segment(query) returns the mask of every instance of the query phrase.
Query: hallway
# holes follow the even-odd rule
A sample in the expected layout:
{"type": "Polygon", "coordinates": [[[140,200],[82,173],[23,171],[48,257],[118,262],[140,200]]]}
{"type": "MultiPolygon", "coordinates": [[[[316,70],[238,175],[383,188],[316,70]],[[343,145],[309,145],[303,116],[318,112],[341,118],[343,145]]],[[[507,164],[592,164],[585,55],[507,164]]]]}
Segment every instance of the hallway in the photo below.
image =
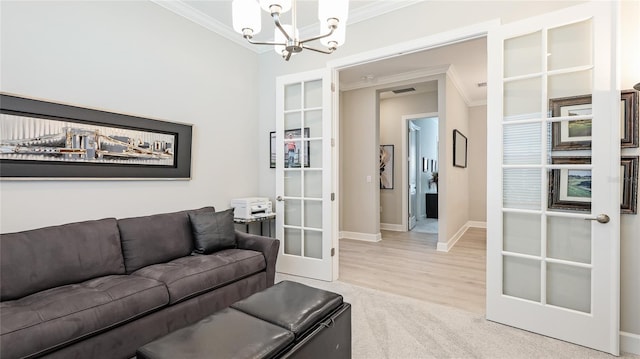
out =
{"type": "Polygon", "coordinates": [[[486,229],[470,228],[449,253],[436,251],[437,235],[413,232],[382,231],[382,242],[370,242],[347,239],[340,239],[340,280],[352,284],[454,307],[483,315],[485,308],[486,229]]]}

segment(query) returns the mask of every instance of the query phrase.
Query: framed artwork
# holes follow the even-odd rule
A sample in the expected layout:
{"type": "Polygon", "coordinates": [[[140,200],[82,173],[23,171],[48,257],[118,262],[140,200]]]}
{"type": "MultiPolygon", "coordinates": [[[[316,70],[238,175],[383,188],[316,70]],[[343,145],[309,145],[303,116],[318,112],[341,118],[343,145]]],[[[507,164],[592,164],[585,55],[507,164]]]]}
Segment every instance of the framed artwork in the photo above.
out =
{"type": "Polygon", "coordinates": [[[0,94],[0,160],[2,180],[49,179],[101,179],[105,180],[140,179],[191,179],[191,155],[192,125],[187,125],[79,107],[9,95],[0,94]]]}
{"type": "Polygon", "coordinates": [[[637,91],[633,90],[624,90],[621,94],[621,148],[630,148],[639,147],[639,95],[637,91]]]}
{"type": "MultiPolygon", "coordinates": [[[[552,150],[570,150],[591,149],[591,130],[592,124],[590,119],[579,119],[579,120],[556,122],[552,123],[552,150]]],[[[592,100],[591,95],[551,99],[549,101],[549,105],[552,117],[562,117],[592,115],[592,100]]]]}
{"type": "MultiPolygon", "coordinates": [[[[568,121],[556,122],[552,124],[552,150],[578,150],[591,148],[591,119],[580,119],[573,121],[568,121]]],[[[639,126],[638,93],[633,90],[625,90],[621,92],[620,112],[621,144],[621,148],[635,147],[639,147],[639,126]]],[[[553,117],[592,115],[592,99],[591,95],[580,96],[551,99],[549,101],[549,108],[553,117]]]]}
{"type": "Polygon", "coordinates": [[[457,167],[466,168],[467,166],[467,137],[460,132],[455,128],[453,131],[453,166],[457,167]]]}
{"type": "MultiPolygon", "coordinates": [[[[580,211],[590,211],[591,207],[591,170],[571,169],[552,169],[549,174],[548,208],[553,209],[580,211]]],[[[552,157],[552,164],[591,164],[591,158],[589,157],[552,157]]]]}
{"type": "MultiPolygon", "coordinates": [[[[301,129],[294,129],[290,130],[285,130],[284,135],[285,140],[284,147],[284,168],[301,168],[300,159],[300,149],[303,147],[301,137],[302,132],[301,129]]],[[[276,168],[276,147],[275,143],[276,139],[275,130],[270,133],[270,168],[276,168]]],[[[304,167],[310,167],[310,141],[304,141],[305,143],[303,156],[304,160],[304,167]]],[[[309,138],[310,134],[310,128],[304,128],[304,138],[309,138]]]]}
{"type": "Polygon", "coordinates": [[[379,154],[379,160],[380,182],[380,189],[394,189],[394,178],[393,174],[394,160],[394,145],[380,145],[379,154]]]}
{"type": "MultiPolygon", "coordinates": [[[[548,206],[551,209],[556,209],[582,211],[589,211],[591,208],[591,170],[553,169],[550,173],[549,183],[548,206]]],[[[620,213],[625,214],[637,214],[638,170],[638,156],[622,156],[620,166],[620,186],[621,190],[620,207],[620,213]]],[[[552,157],[552,164],[591,164],[591,157],[552,157]]]]}
{"type": "Polygon", "coordinates": [[[638,177],[639,156],[623,156],[621,159],[620,177],[621,175],[621,214],[637,214],[638,177]]]}

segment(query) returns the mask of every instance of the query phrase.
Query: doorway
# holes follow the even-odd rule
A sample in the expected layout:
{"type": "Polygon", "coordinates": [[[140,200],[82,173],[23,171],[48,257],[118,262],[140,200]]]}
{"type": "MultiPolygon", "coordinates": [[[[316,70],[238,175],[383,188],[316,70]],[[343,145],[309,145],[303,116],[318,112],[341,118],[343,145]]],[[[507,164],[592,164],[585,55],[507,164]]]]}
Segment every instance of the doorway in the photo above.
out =
{"type": "Polygon", "coordinates": [[[409,190],[408,197],[410,218],[408,230],[413,232],[434,234],[438,234],[438,166],[439,162],[438,143],[439,121],[437,115],[428,117],[419,117],[408,119],[408,130],[407,134],[408,140],[409,166],[408,165],[409,190]],[[416,221],[411,226],[412,218],[416,221]]]}

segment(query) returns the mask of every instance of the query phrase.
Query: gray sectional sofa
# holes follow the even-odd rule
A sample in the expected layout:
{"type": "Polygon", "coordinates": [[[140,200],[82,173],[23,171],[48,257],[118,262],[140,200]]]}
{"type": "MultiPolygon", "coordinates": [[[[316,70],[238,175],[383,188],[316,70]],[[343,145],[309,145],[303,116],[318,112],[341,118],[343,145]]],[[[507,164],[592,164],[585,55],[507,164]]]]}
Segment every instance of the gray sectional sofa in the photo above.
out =
{"type": "Polygon", "coordinates": [[[191,324],[239,300],[273,285],[279,243],[276,239],[236,232],[234,247],[207,254],[195,254],[192,226],[189,214],[215,213],[212,207],[201,209],[133,218],[95,220],[0,235],[0,355],[2,359],[43,357],[58,358],[132,358],[139,347],[173,331],[191,324]]]}

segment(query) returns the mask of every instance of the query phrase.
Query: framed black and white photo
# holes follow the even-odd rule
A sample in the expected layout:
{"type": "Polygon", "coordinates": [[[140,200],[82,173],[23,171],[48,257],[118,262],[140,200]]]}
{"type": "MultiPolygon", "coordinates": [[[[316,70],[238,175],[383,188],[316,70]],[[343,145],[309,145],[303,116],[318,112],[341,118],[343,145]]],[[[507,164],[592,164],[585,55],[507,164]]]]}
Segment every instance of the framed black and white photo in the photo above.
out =
{"type": "Polygon", "coordinates": [[[1,176],[2,180],[23,179],[190,179],[192,126],[188,125],[67,105],[5,94],[1,94],[0,119],[0,163],[2,167],[1,176]]]}
{"type": "Polygon", "coordinates": [[[467,166],[467,137],[460,132],[455,128],[453,131],[453,166],[457,167],[466,168],[467,166]]]}
{"type": "Polygon", "coordinates": [[[394,174],[393,170],[394,164],[394,145],[381,145],[379,151],[379,160],[380,182],[380,189],[394,189],[394,174]]]}
{"type": "MultiPolygon", "coordinates": [[[[292,129],[290,130],[285,130],[284,135],[285,142],[284,145],[284,168],[300,168],[301,164],[300,161],[303,156],[304,160],[304,167],[310,167],[310,141],[304,141],[305,144],[304,149],[304,153],[300,154],[300,150],[303,146],[302,135],[301,129],[292,129]]],[[[276,139],[275,130],[270,133],[270,168],[276,168],[276,147],[275,143],[276,139]]],[[[309,138],[310,132],[310,128],[304,128],[304,138],[309,138]]]]}

